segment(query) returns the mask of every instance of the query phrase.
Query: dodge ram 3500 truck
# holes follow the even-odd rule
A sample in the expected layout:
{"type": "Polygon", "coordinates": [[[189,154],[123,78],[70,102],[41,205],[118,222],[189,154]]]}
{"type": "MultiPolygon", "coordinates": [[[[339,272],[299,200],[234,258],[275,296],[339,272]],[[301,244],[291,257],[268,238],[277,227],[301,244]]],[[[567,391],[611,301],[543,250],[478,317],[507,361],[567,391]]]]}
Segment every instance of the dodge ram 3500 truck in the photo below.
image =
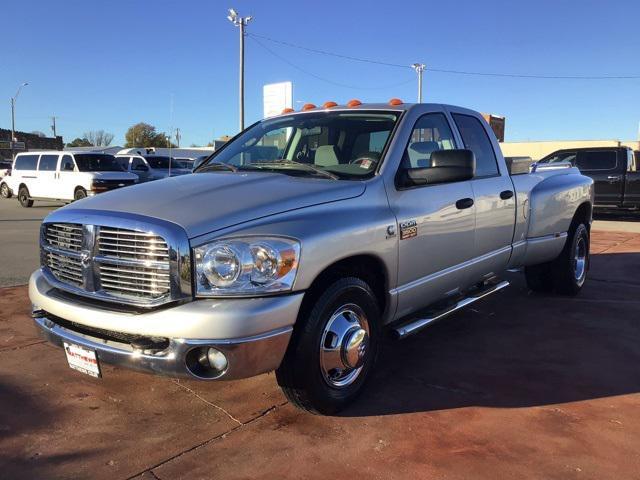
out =
{"type": "Polygon", "coordinates": [[[210,157],[193,174],[142,184],[76,202],[49,214],[41,228],[41,268],[32,274],[29,288],[35,323],[46,339],[64,348],[70,367],[100,377],[102,364],[112,364],[153,373],[209,380],[242,378],[274,370],[278,382],[292,403],[309,411],[331,415],[354,399],[373,370],[385,329],[401,339],[438,319],[509,284],[499,276],[508,269],[523,267],[530,289],[574,295],[583,287],[589,264],[589,237],[593,200],[593,181],[568,164],[534,167],[531,173],[510,176],[494,135],[480,114],[464,108],[435,104],[404,104],[395,98],[387,104],[313,105],[253,124],[210,157]]]}

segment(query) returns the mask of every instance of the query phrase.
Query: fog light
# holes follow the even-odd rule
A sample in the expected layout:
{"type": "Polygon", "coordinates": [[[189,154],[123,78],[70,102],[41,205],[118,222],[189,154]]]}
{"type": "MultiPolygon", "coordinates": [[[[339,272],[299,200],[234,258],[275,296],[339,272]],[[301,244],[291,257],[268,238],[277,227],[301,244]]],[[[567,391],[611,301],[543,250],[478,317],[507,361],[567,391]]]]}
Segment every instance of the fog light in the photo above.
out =
{"type": "Polygon", "coordinates": [[[219,351],[214,348],[209,348],[207,354],[207,358],[209,363],[211,367],[221,372],[225,371],[228,365],[228,362],[226,357],[223,353],[219,351]]]}

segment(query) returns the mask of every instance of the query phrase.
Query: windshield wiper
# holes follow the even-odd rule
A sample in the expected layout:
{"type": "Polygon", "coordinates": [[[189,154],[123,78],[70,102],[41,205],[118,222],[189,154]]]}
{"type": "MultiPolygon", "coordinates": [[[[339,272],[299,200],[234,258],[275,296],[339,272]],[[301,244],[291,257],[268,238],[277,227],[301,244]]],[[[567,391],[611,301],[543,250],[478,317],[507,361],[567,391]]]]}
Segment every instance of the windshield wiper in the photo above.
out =
{"type": "Polygon", "coordinates": [[[208,171],[225,170],[235,172],[239,171],[237,167],[233,165],[220,162],[212,162],[198,168],[198,172],[208,171]]]}
{"type": "Polygon", "coordinates": [[[264,167],[268,168],[277,167],[293,167],[297,169],[300,169],[312,172],[337,181],[340,177],[335,174],[315,166],[315,165],[284,159],[278,159],[278,160],[267,162],[258,162],[244,165],[240,168],[246,169],[254,168],[259,169],[264,167]]]}

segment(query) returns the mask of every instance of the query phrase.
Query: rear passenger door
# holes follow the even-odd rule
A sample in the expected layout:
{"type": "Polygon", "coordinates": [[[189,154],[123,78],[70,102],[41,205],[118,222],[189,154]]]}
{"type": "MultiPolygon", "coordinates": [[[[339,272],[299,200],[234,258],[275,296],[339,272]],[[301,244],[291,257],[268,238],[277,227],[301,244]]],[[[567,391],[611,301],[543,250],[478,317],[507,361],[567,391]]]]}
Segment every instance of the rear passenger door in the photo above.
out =
{"type": "Polygon", "coordinates": [[[474,152],[476,159],[476,174],[471,183],[475,199],[475,238],[474,261],[469,270],[474,281],[478,281],[486,277],[501,273],[507,267],[511,252],[514,231],[516,198],[513,184],[503,159],[499,164],[498,157],[499,148],[495,136],[485,120],[469,113],[452,109],[451,113],[465,148],[474,152]]]}
{"type": "Polygon", "coordinates": [[[576,161],[576,165],[580,171],[594,180],[595,200],[595,204],[616,206],[621,204],[622,200],[624,184],[624,172],[626,169],[626,157],[623,163],[618,160],[618,149],[610,149],[608,150],[590,150],[578,151],[576,161]]]}
{"type": "Polygon", "coordinates": [[[32,197],[47,198],[58,198],[56,175],[59,154],[44,154],[40,156],[37,173],[37,178],[33,181],[33,185],[30,189],[30,193],[32,197]]]}

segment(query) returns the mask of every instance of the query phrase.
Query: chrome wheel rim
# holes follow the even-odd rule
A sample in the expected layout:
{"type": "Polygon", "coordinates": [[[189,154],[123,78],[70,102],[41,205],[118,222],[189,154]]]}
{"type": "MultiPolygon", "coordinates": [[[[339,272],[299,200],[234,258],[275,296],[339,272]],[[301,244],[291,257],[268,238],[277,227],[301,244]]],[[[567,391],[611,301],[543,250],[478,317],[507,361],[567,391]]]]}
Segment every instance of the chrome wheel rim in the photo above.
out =
{"type": "Polygon", "coordinates": [[[582,283],[584,279],[586,273],[587,255],[587,247],[586,240],[581,236],[576,244],[573,262],[574,264],[574,275],[575,279],[578,283],[582,283]]]}
{"type": "Polygon", "coordinates": [[[337,309],[331,316],[326,324],[322,335],[319,352],[321,372],[326,383],[332,387],[339,388],[351,385],[359,376],[363,368],[369,348],[370,330],[368,320],[363,310],[355,304],[346,304],[337,309]]]}

